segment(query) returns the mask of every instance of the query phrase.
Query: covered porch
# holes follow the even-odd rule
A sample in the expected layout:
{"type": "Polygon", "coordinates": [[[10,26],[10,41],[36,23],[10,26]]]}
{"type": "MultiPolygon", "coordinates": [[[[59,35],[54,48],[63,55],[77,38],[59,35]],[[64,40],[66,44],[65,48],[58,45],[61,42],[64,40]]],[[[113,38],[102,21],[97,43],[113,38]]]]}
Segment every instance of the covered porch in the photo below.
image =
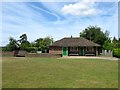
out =
{"type": "Polygon", "coordinates": [[[91,47],[64,47],[62,48],[63,52],[63,56],[95,56],[99,54],[98,49],[98,47],[93,47],[89,46],[91,47]]]}

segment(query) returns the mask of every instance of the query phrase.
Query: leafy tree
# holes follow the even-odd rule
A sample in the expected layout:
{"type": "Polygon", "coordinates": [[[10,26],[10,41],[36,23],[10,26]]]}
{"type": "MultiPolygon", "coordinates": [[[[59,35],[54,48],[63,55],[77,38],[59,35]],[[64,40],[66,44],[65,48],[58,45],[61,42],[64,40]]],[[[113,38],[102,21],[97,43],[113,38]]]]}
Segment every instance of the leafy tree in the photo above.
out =
{"type": "Polygon", "coordinates": [[[25,50],[32,45],[28,42],[30,41],[25,41],[21,43],[21,50],[25,50]]]}
{"type": "Polygon", "coordinates": [[[17,40],[12,37],[10,37],[9,40],[9,45],[8,43],[4,49],[6,49],[8,51],[13,51],[13,50],[18,48],[19,46],[17,42],[17,40]]]}
{"type": "Polygon", "coordinates": [[[42,50],[44,47],[44,43],[43,38],[38,38],[40,39],[35,40],[35,46],[39,49],[37,50],[42,50]]]}
{"type": "Polygon", "coordinates": [[[20,43],[28,41],[27,40],[27,35],[26,34],[22,34],[20,37],[20,40],[18,40],[20,43]]]}
{"type": "Polygon", "coordinates": [[[103,32],[100,27],[94,26],[90,26],[86,28],[84,28],[86,29],[81,32],[80,33],[80,37],[83,37],[96,43],[101,44],[99,45],[103,46],[104,42],[109,39],[109,32],[107,31],[103,32]]]}
{"type": "Polygon", "coordinates": [[[113,44],[114,49],[113,50],[113,56],[115,57],[119,57],[120,59],[120,37],[118,40],[114,37],[112,42],[113,44]]]}
{"type": "Polygon", "coordinates": [[[49,45],[53,43],[53,38],[52,38],[48,36],[44,38],[40,38],[36,40],[35,41],[35,46],[38,47],[38,50],[44,50],[49,48],[49,45]]]}
{"type": "Polygon", "coordinates": [[[120,48],[120,39],[118,39],[118,40],[114,37],[112,41],[114,49],[115,48],[120,48]]]}
{"type": "Polygon", "coordinates": [[[23,34],[19,37],[21,38],[17,41],[19,41],[21,45],[20,45],[22,50],[25,50],[32,45],[29,43],[31,42],[27,41],[27,35],[25,34],[23,34]]]}
{"type": "Polygon", "coordinates": [[[17,40],[12,37],[9,38],[9,44],[4,47],[2,47],[2,50],[7,51],[12,51],[18,49],[23,50],[27,50],[29,52],[37,52],[35,51],[40,50],[44,51],[49,49],[49,45],[53,43],[53,38],[52,38],[48,36],[44,38],[40,38],[31,43],[27,40],[27,35],[26,34],[22,34],[19,38],[21,39],[17,40]]]}
{"type": "Polygon", "coordinates": [[[117,48],[113,50],[113,56],[116,57],[120,58],[120,48],[117,48]]]}
{"type": "Polygon", "coordinates": [[[52,44],[53,42],[53,38],[52,38],[48,36],[44,38],[44,44],[46,49],[48,49],[48,46],[52,44]]]}
{"type": "Polygon", "coordinates": [[[118,47],[118,41],[114,36],[112,42],[113,43],[113,47],[116,48],[118,47]]]}
{"type": "Polygon", "coordinates": [[[113,50],[113,44],[112,44],[110,39],[109,39],[105,41],[103,47],[105,50],[113,50]]]}

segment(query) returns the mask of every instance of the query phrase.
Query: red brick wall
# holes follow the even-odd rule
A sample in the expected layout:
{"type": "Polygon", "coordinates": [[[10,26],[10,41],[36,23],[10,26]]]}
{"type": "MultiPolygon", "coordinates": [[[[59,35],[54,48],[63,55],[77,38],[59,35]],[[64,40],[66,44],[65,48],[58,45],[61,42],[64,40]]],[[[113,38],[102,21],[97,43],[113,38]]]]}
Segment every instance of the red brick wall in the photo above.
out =
{"type": "MultiPolygon", "coordinates": [[[[47,58],[58,58],[62,56],[60,55],[58,55],[46,53],[36,54],[38,53],[26,53],[25,57],[38,57],[42,58],[40,57],[47,58]]],[[[0,53],[2,56],[3,57],[13,57],[14,55],[14,53],[13,52],[9,52],[5,51],[7,52],[0,52],[0,53]]]]}
{"type": "Polygon", "coordinates": [[[58,58],[62,56],[60,55],[58,55],[46,53],[37,54],[35,53],[30,53],[26,54],[26,57],[38,57],[43,58],[41,57],[46,58],[58,58]]]}
{"type": "Polygon", "coordinates": [[[62,54],[62,47],[59,47],[53,46],[49,48],[49,53],[52,54],[62,54]]]}
{"type": "Polygon", "coordinates": [[[56,51],[50,50],[49,53],[52,54],[62,54],[62,51],[56,51]]]}
{"type": "Polygon", "coordinates": [[[15,54],[12,52],[7,51],[5,52],[0,52],[0,54],[3,56],[1,57],[8,56],[13,56],[15,54]]]}

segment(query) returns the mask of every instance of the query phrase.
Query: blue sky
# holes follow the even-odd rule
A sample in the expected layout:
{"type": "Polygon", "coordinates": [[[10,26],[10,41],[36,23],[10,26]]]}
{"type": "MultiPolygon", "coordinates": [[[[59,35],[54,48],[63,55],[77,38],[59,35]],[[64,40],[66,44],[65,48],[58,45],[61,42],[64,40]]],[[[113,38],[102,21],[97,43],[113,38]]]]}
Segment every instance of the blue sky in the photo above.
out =
{"type": "Polygon", "coordinates": [[[101,27],[103,31],[107,30],[110,32],[110,36],[112,37],[114,36],[118,37],[118,3],[116,2],[85,2],[85,0],[81,0],[80,2],[3,2],[2,5],[2,14],[0,14],[2,18],[2,45],[4,45],[8,44],[9,40],[8,40],[10,36],[14,37],[15,39],[19,39],[19,36],[24,33],[26,33],[28,37],[28,40],[32,42],[33,41],[38,38],[42,37],[51,36],[54,38],[54,42],[55,41],[64,37],[70,37],[71,35],[74,37],[78,37],[80,32],[90,25],[97,26],[101,27]]]}

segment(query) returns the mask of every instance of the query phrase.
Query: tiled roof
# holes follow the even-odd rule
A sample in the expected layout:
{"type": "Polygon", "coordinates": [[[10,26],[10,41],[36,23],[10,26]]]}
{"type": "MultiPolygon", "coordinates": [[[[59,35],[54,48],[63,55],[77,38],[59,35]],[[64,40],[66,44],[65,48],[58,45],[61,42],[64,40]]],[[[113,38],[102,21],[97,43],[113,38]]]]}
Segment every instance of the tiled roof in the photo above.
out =
{"type": "Polygon", "coordinates": [[[55,42],[51,45],[49,46],[59,46],[63,47],[64,45],[64,47],[73,46],[101,46],[99,44],[95,43],[92,41],[86,39],[82,37],[75,38],[73,37],[68,37],[61,39],[55,42]]]}

